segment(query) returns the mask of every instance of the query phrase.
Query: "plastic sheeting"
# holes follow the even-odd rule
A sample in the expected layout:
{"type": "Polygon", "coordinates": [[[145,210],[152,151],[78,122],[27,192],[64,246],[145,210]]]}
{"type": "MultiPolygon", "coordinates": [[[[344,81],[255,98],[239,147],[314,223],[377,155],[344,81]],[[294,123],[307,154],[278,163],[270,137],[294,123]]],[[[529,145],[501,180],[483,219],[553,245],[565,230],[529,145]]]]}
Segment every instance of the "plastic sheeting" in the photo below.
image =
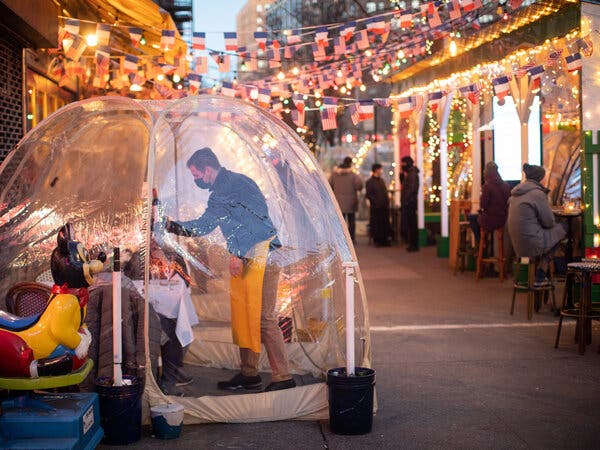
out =
{"type": "MultiPolygon", "coordinates": [[[[68,105],[45,120],[22,140],[0,168],[0,284],[3,293],[16,282],[33,280],[47,269],[57,229],[68,220],[75,225],[76,237],[90,249],[92,255],[101,250],[109,253],[118,245],[130,259],[125,270],[146,300],[146,331],[149,317],[162,323],[161,336],[146,336],[144,348],[146,365],[137,371],[146,377],[146,396],[152,405],[166,401],[166,394],[183,393],[187,422],[229,421],[234,422],[327,417],[324,375],[328,369],[345,365],[345,288],[342,262],[356,259],[335,200],[314,158],[295,134],[284,123],[266,111],[240,101],[212,96],[198,96],[170,102],[140,102],[118,97],[92,99],[68,105]],[[273,311],[291,373],[299,386],[277,392],[232,394],[216,389],[216,382],[239,372],[240,355],[232,333],[231,287],[235,282],[229,270],[231,255],[244,248],[244,270],[252,270],[254,244],[262,239],[269,247],[261,299],[274,299],[273,311]],[[188,167],[189,158],[200,148],[210,147],[224,170],[218,173],[229,173],[229,184],[205,190],[188,167]],[[193,381],[184,387],[164,384],[170,369],[171,373],[193,375],[193,381]],[[156,366],[147,342],[159,340],[163,346],[162,366],[156,366]],[[191,233],[176,234],[162,229],[166,219],[186,226],[191,233]],[[153,189],[160,200],[156,225],[151,223],[153,189]],[[192,342],[174,358],[170,343],[192,342]],[[208,213],[215,227],[191,222],[208,213]],[[266,222],[271,231],[261,234],[266,222]]],[[[355,305],[357,364],[370,367],[370,347],[367,307],[359,271],[355,305]]],[[[271,366],[263,346],[258,365],[264,387],[270,379],[271,366]]]]}

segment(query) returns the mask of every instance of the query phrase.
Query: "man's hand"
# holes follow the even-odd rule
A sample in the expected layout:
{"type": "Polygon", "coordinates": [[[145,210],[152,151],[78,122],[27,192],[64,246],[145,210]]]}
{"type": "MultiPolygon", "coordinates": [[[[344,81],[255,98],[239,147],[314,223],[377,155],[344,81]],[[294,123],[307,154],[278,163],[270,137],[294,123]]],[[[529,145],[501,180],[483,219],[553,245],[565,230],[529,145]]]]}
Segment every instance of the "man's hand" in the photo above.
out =
{"type": "Polygon", "coordinates": [[[238,277],[242,275],[244,268],[244,261],[241,259],[233,255],[230,255],[230,262],[229,267],[230,275],[233,277],[238,277]]]}

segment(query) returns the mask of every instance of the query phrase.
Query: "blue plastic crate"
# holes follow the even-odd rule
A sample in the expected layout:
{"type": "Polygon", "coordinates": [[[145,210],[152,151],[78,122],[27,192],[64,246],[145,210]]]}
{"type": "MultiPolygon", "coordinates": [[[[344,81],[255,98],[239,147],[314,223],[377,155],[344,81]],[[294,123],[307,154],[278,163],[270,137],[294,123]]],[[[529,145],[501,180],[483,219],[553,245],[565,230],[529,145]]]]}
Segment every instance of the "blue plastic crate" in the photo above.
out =
{"type": "Polygon", "coordinates": [[[35,395],[18,397],[2,402],[2,414],[0,418],[0,448],[7,449],[58,449],[83,450],[96,448],[103,436],[103,431],[100,425],[100,419],[98,397],[97,393],[65,393],[61,394],[35,395]]]}

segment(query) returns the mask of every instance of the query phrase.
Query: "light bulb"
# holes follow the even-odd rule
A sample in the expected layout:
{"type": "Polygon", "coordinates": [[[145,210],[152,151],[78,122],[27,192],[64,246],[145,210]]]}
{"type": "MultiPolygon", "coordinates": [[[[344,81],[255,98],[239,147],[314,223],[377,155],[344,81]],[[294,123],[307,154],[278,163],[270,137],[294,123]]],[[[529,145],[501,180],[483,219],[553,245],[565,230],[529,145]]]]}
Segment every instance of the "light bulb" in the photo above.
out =
{"type": "Polygon", "coordinates": [[[178,83],[181,79],[179,75],[178,74],[174,74],[173,77],[173,82],[178,83]]]}
{"type": "Polygon", "coordinates": [[[164,80],[164,76],[163,74],[159,74],[157,77],[158,82],[159,81],[163,81],[164,80]]]}
{"type": "Polygon", "coordinates": [[[457,46],[455,41],[453,40],[451,40],[449,48],[450,54],[453,57],[457,55],[457,46]]]}
{"type": "Polygon", "coordinates": [[[283,71],[280,71],[277,76],[278,80],[282,81],[283,80],[285,79],[285,73],[284,75],[283,71]]]}
{"type": "Polygon", "coordinates": [[[98,44],[98,40],[96,34],[90,34],[86,36],[86,42],[89,47],[94,47],[98,44]]]}

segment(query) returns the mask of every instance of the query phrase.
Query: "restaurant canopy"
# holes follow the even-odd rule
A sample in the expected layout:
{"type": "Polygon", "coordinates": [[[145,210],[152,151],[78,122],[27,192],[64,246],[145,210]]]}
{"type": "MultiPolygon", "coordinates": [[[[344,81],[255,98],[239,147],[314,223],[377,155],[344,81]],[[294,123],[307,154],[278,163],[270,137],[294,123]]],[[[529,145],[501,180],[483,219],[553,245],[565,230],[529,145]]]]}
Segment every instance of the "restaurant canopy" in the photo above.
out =
{"type": "MultiPolygon", "coordinates": [[[[131,299],[145,298],[143,343],[133,343],[144,356],[134,368],[137,374],[145,376],[147,398],[151,406],[168,400],[155,379],[158,369],[150,342],[161,341],[160,332],[148,325],[159,309],[157,301],[178,292],[187,317],[178,316],[178,325],[192,327],[191,343],[184,359],[184,368],[196,381],[183,389],[185,397],[176,400],[186,406],[186,422],[236,422],[301,418],[323,418],[327,416],[326,388],[322,378],[328,369],[345,365],[345,277],[341,263],[357,259],[330,188],[312,155],[294,132],[273,115],[250,104],[222,97],[196,96],[176,101],[141,102],[121,97],[93,98],[65,106],[28,133],[0,168],[0,294],[19,281],[33,281],[49,269],[49,257],[55,245],[57,230],[66,222],[73,223],[77,239],[86,245],[92,255],[118,247],[140,257],[141,270],[131,276],[139,294],[131,294],[131,299]],[[191,154],[203,147],[211,147],[224,167],[252,178],[264,196],[281,244],[277,260],[279,270],[276,308],[291,368],[299,387],[276,392],[235,395],[225,395],[216,389],[217,380],[228,378],[239,370],[239,354],[231,333],[229,257],[225,239],[218,229],[203,237],[181,237],[169,234],[151,237],[151,193],[154,188],[161,202],[160,215],[183,221],[198,218],[207,206],[207,191],[196,187],[186,164],[191,154]],[[150,243],[154,241],[183,264],[192,278],[189,290],[160,278],[160,272],[150,265],[150,243]]],[[[370,367],[370,345],[367,306],[359,271],[355,302],[357,365],[370,367]]],[[[271,371],[264,350],[259,364],[262,373],[271,371]]],[[[110,276],[98,278],[110,283],[110,276]]]]}

